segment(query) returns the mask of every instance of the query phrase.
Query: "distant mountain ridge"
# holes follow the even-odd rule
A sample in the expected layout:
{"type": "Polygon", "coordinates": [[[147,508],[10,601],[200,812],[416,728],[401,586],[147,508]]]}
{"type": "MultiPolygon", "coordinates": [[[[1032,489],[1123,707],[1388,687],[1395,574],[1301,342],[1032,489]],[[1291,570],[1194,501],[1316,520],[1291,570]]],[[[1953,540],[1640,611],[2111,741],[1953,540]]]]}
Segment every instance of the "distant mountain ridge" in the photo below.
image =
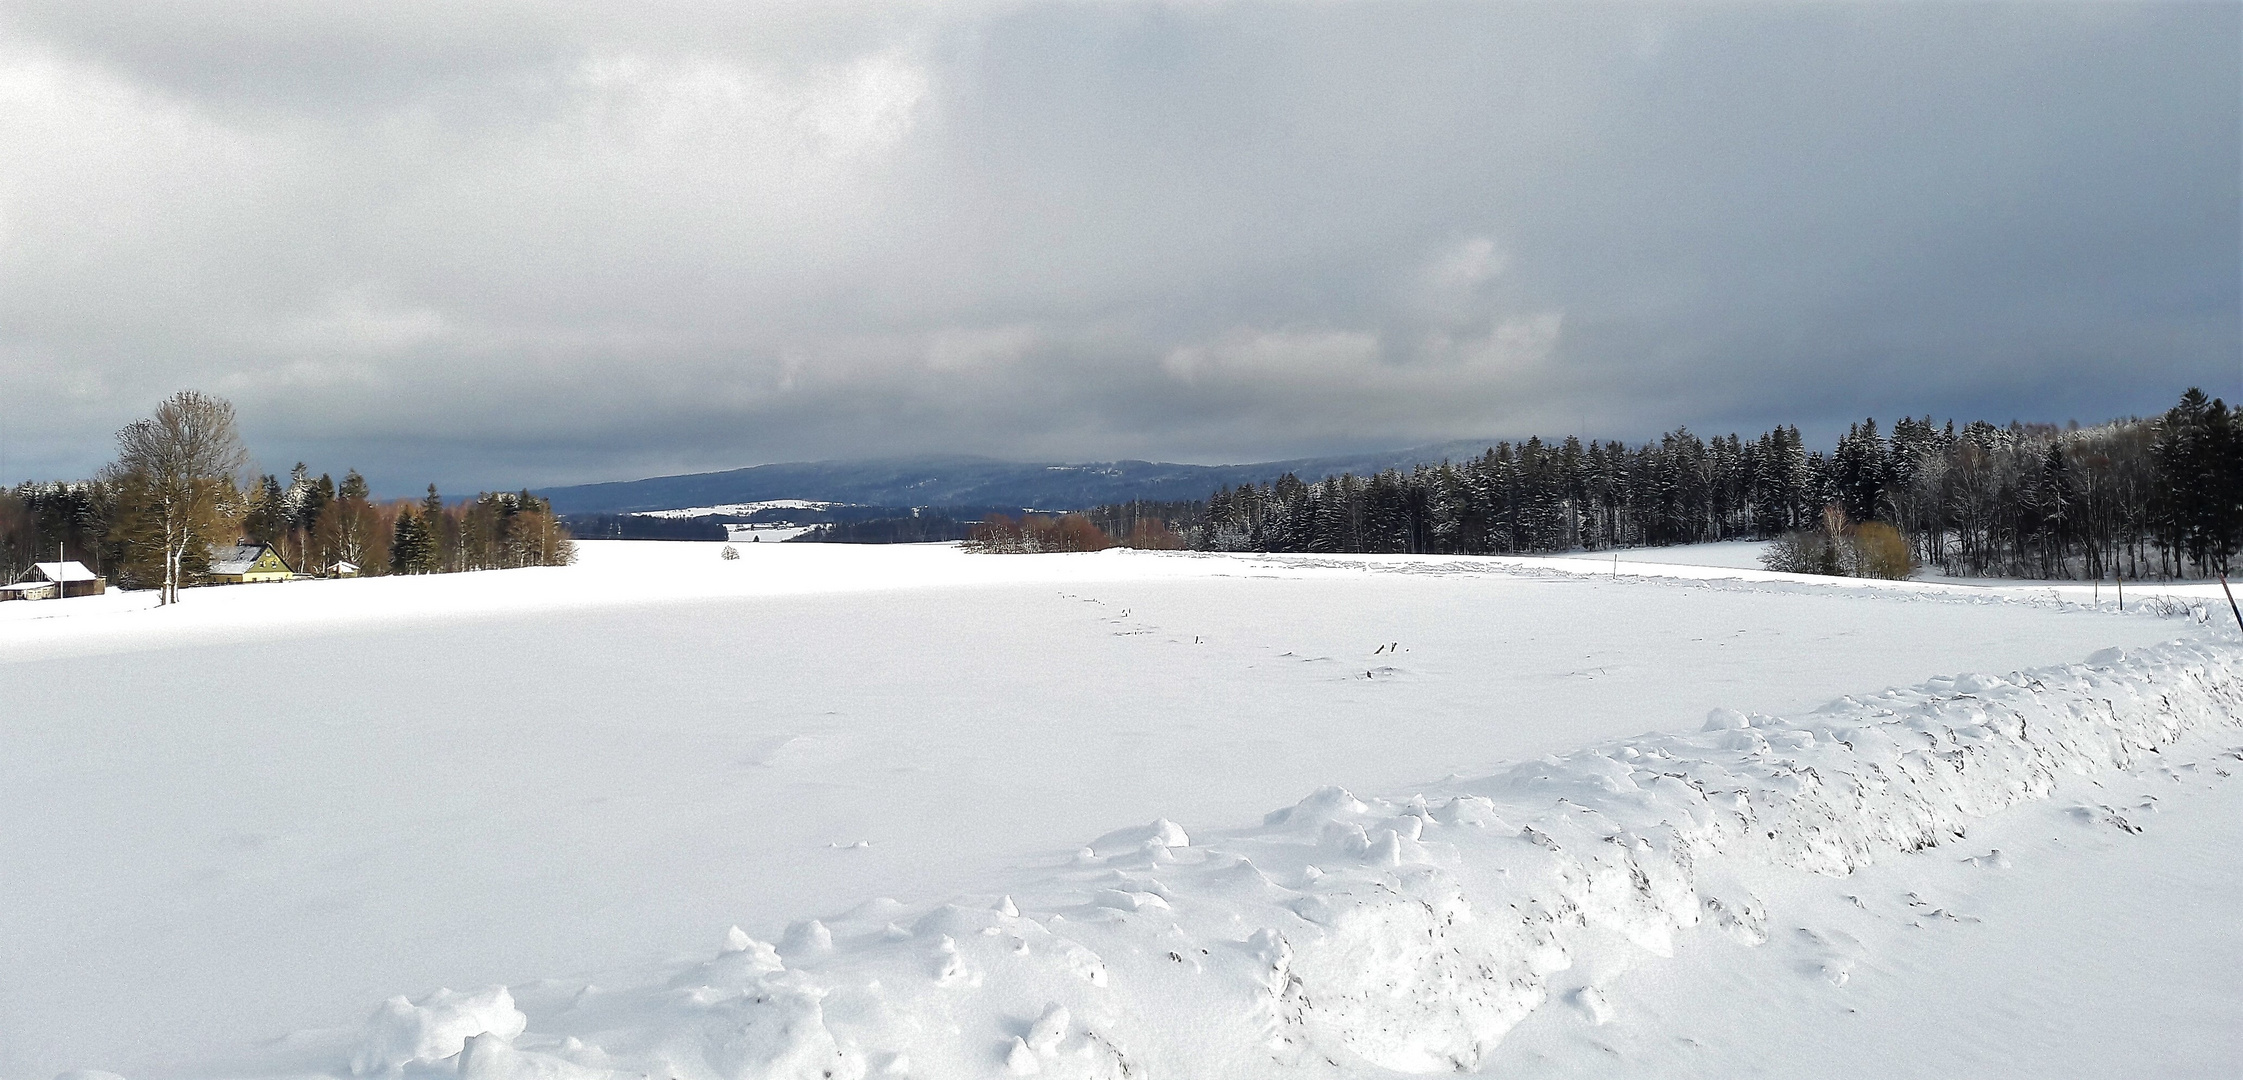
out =
{"type": "Polygon", "coordinates": [[[1367,475],[1388,469],[1478,456],[1494,441],[1453,442],[1391,451],[1232,465],[1190,465],[1130,460],[1096,463],[1026,463],[965,456],[781,463],[732,470],[553,488],[540,491],[560,514],[630,513],[786,499],[901,507],[952,506],[1012,506],[1051,510],[1075,510],[1130,500],[1202,500],[1219,488],[1272,481],[1289,472],[1310,480],[1343,473],[1367,475]]]}

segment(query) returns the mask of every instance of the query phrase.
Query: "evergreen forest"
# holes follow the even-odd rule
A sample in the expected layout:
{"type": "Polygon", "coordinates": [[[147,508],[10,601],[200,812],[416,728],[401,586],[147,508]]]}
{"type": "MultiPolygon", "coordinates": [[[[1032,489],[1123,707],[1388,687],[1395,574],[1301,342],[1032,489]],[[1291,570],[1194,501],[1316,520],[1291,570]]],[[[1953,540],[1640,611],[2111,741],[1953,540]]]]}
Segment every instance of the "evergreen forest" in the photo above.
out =
{"type": "Polygon", "coordinates": [[[1749,440],[1734,434],[1705,439],[1682,428],[1640,445],[1567,439],[1499,443],[1477,458],[1364,477],[1342,475],[1311,482],[1293,476],[1216,493],[1204,503],[1158,508],[1194,548],[1227,551],[1498,554],[1776,539],[1882,524],[1906,540],[1909,562],[1955,576],[2074,579],[2206,577],[2227,572],[2243,540],[2243,415],[2193,388],[2163,415],[2083,427],[1901,419],[1885,430],[1873,419],[1853,424],[1829,451],[1805,448],[1796,426],[1778,427],[1749,440]]]}

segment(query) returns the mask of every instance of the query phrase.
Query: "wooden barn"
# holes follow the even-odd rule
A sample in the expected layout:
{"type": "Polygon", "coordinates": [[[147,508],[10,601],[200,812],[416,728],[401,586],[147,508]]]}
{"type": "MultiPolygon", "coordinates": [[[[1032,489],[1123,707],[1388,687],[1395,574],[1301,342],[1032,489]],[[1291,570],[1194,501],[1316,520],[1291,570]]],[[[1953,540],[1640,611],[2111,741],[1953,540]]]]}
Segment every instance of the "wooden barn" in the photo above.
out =
{"type": "Polygon", "coordinates": [[[50,599],[102,594],[106,589],[106,580],[77,561],[36,563],[13,583],[0,587],[0,601],[19,599],[50,599]]]}

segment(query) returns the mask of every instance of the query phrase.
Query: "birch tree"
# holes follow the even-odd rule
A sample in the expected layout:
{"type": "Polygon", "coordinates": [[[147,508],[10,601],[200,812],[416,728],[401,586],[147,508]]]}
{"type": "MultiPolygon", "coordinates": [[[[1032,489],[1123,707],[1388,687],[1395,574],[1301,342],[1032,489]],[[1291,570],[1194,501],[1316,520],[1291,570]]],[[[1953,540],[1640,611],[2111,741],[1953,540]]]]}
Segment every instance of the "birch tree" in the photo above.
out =
{"type": "Polygon", "coordinates": [[[189,559],[213,542],[228,540],[243,509],[241,487],[250,461],[240,437],[232,405],[222,398],[183,390],[162,402],[151,417],[136,422],[118,433],[118,456],[106,472],[115,486],[125,545],[137,561],[155,559],[162,604],[176,603],[189,559]]]}

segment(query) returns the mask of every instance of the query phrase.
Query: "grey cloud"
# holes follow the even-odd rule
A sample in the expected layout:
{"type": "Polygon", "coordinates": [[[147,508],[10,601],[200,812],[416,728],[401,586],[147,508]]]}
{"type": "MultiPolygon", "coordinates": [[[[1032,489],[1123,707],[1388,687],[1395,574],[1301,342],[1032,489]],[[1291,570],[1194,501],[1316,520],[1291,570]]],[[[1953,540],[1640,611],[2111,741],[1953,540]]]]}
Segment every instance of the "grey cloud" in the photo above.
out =
{"type": "Polygon", "coordinates": [[[7,419],[5,467],[14,474],[83,474],[108,455],[107,434],[180,385],[231,395],[265,464],[358,465],[386,487],[570,482],[801,458],[954,451],[1029,457],[1236,460],[1572,428],[1636,439],[1681,422],[1708,431],[1911,411],[2064,420],[2156,409],[2187,383],[2240,397],[2237,8],[2226,5],[1016,5],[290,5],[83,3],[0,5],[0,358],[10,396],[43,403],[7,419]]]}

